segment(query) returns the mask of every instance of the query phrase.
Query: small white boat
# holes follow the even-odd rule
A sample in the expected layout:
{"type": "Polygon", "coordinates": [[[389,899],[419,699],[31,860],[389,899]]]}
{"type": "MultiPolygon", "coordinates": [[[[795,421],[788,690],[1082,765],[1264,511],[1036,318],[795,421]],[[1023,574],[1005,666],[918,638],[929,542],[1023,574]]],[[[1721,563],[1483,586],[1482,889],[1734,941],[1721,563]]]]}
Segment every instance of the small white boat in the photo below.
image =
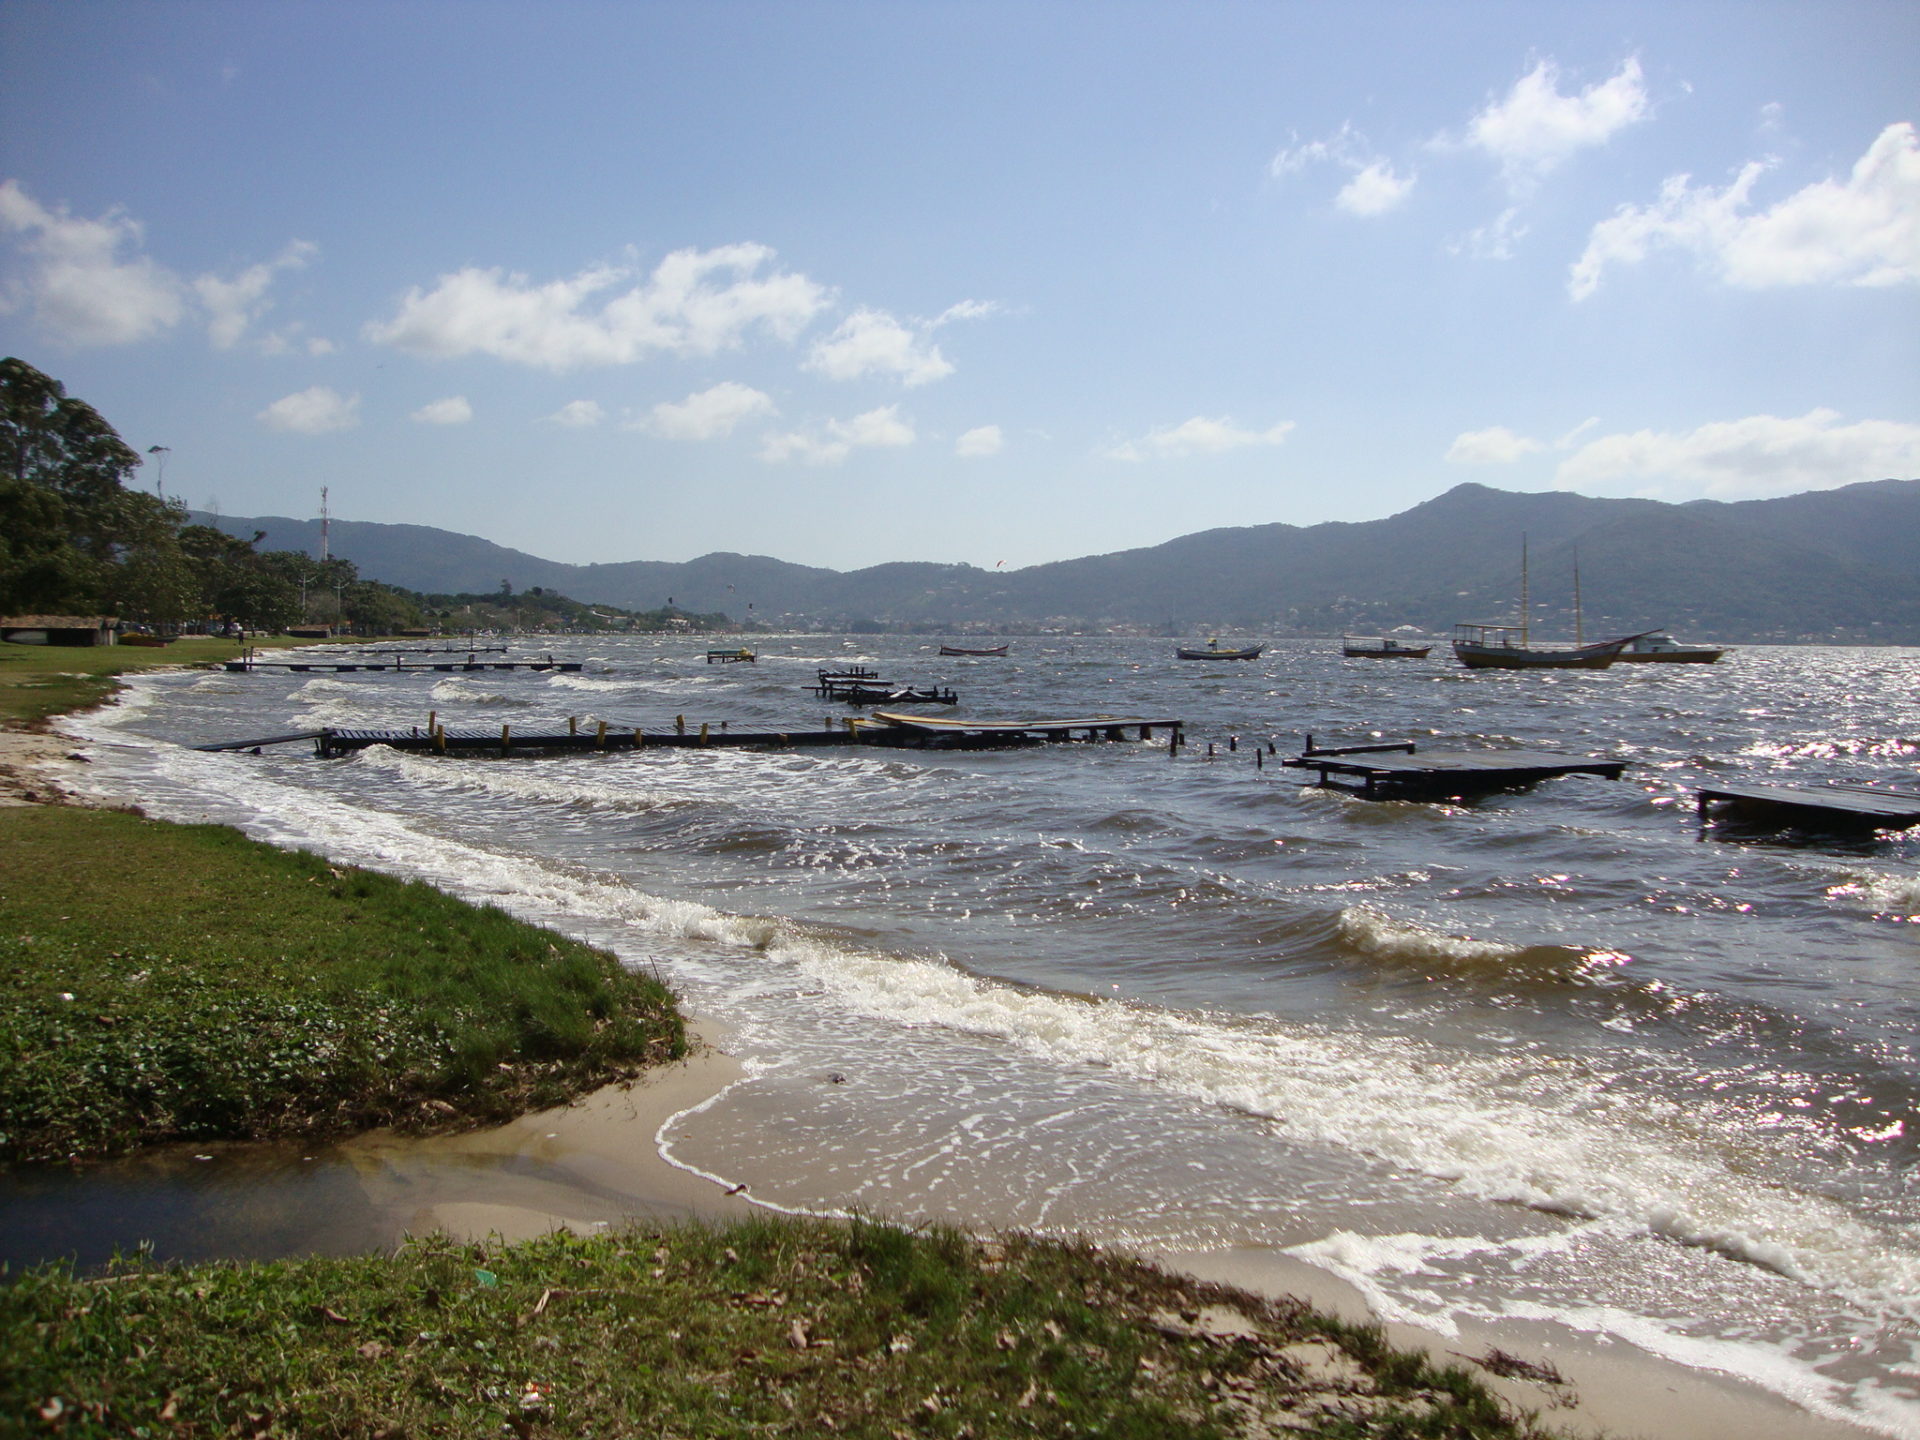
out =
{"type": "Polygon", "coordinates": [[[1723,648],[1682,645],[1665,632],[1652,632],[1634,638],[1616,657],[1619,662],[1653,663],[1715,663],[1726,653],[1723,648]]]}
{"type": "Polygon", "coordinates": [[[1241,648],[1221,647],[1216,636],[1205,648],[1178,648],[1176,652],[1178,658],[1184,660],[1250,660],[1258,658],[1264,651],[1264,645],[1241,648]]]}

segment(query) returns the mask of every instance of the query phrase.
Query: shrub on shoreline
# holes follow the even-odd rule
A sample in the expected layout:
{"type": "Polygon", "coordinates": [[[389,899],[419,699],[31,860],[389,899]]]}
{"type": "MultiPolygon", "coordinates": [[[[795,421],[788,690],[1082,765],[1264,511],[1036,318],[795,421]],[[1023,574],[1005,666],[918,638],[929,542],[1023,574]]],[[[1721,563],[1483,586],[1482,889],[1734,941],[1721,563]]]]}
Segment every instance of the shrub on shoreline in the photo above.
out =
{"type": "Polygon", "coordinates": [[[670,995],[655,979],[627,971],[612,955],[434,889],[256,843],[225,827],[173,825],[122,812],[41,805],[0,810],[0,1161],[100,1156],[159,1141],[321,1136],[386,1123],[423,1127],[494,1121],[561,1102],[686,1052],[686,1034],[670,995]]]}

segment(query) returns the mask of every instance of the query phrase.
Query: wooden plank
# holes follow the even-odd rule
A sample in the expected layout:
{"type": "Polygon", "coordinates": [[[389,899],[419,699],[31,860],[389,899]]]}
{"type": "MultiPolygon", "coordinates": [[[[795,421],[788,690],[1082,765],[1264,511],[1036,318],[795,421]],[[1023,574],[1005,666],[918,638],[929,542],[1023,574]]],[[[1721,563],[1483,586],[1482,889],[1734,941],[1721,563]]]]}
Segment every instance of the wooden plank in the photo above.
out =
{"type": "Polygon", "coordinates": [[[1831,786],[1809,787],[1739,783],[1730,783],[1699,787],[1698,806],[1703,818],[1711,801],[1747,808],[1784,811],[1853,823],[1869,823],[1888,828],[1904,828],[1920,823],[1920,794],[1873,790],[1858,786],[1831,786]]]}

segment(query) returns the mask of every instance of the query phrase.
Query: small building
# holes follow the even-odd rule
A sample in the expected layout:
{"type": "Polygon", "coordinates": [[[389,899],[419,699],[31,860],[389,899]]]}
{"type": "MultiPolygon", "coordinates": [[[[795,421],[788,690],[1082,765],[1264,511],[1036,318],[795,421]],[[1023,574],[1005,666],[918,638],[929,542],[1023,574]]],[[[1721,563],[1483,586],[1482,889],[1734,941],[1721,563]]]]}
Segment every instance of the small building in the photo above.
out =
{"type": "Polygon", "coordinates": [[[115,644],[117,617],[92,616],[27,615],[0,618],[0,641],[19,644],[81,647],[115,644]]]}

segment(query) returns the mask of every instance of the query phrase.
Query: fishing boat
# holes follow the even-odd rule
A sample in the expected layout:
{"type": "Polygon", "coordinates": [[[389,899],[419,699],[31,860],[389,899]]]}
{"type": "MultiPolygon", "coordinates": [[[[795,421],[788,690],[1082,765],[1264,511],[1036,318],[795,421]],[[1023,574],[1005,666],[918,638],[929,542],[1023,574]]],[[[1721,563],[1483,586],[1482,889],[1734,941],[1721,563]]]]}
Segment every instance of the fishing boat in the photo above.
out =
{"type": "Polygon", "coordinates": [[[1457,658],[1468,668],[1529,669],[1601,669],[1611,666],[1634,637],[1625,637],[1584,645],[1545,647],[1531,645],[1526,626],[1463,621],[1456,625],[1452,645],[1457,658]]]}
{"type": "Polygon", "coordinates": [[[938,654],[942,656],[962,656],[1001,657],[1007,655],[1009,646],[1004,644],[996,647],[974,648],[952,646],[943,644],[938,647],[938,654]]]}
{"type": "Polygon", "coordinates": [[[1521,575],[1520,619],[1518,623],[1457,622],[1452,643],[1455,656],[1468,668],[1521,669],[1602,669],[1611,666],[1627,646],[1650,632],[1587,644],[1583,640],[1580,580],[1577,550],[1573,562],[1575,638],[1573,645],[1541,646],[1532,645],[1528,620],[1531,613],[1527,542],[1523,535],[1521,575]]]}
{"type": "Polygon", "coordinates": [[[1342,652],[1344,657],[1387,658],[1424,658],[1430,653],[1431,645],[1411,645],[1391,636],[1342,636],[1342,652]]]}
{"type": "Polygon", "coordinates": [[[1650,632],[1635,638],[1622,650],[1617,658],[1622,662],[1649,663],[1691,663],[1708,664],[1717,662],[1726,651],[1720,647],[1681,645],[1665,632],[1650,632]]]}
{"type": "Polygon", "coordinates": [[[1178,658],[1184,660],[1250,660],[1258,658],[1264,651],[1265,646],[1254,646],[1242,648],[1221,647],[1216,636],[1206,648],[1178,648],[1176,652],[1178,658]]]}

